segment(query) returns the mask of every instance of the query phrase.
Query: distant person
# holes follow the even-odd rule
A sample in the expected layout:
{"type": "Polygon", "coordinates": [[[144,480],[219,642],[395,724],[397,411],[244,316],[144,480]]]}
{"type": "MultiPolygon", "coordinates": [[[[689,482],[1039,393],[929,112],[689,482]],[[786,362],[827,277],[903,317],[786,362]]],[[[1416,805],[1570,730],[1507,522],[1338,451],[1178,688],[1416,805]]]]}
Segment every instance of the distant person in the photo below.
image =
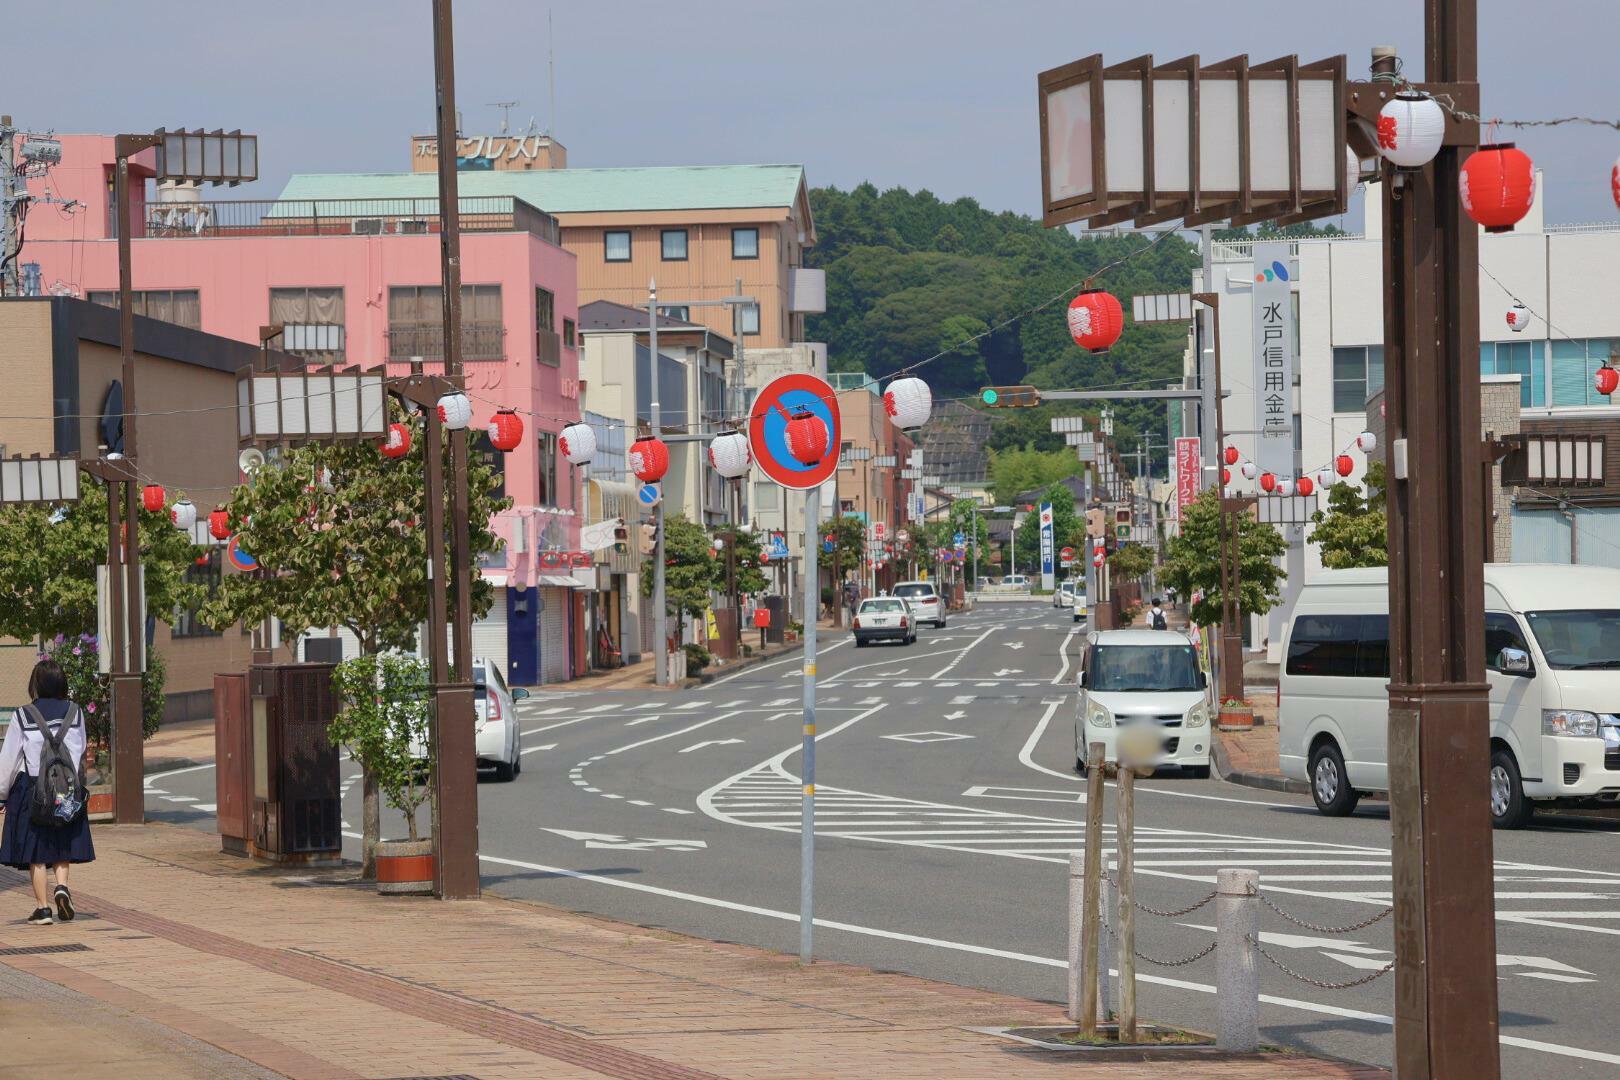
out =
{"type": "Polygon", "coordinates": [[[1168,624],[1166,614],[1162,607],[1160,598],[1156,597],[1152,599],[1152,607],[1149,614],[1149,627],[1154,630],[1168,630],[1168,624]]]}
{"type": "Polygon", "coordinates": [[[75,914],[68,884],[70,864],[94,861],[86,807],[83,762],[87,742],[84,715],[79,706],[69,700],[66,673],[53,659],[43,659],[34,667],[27,690],[32,702],[17,710],[0,746],[0,815],[0,864],[28,872],[37,907],[27,921],[38,926],[72,920],[75,914]],[[54,873],[56,884],[53,896],[47,898],[47,865],[54,873]]]}

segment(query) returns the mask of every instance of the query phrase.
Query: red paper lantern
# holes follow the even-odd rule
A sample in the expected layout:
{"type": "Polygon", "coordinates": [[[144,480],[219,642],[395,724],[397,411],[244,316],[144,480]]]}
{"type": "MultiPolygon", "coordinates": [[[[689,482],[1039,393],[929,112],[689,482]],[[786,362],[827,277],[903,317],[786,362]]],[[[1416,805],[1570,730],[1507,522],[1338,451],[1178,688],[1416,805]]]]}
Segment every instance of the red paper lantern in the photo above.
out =
{"type": "Polygon", "coordinates": [[[1617,207],[1620,207],[1620,158],[1618,158],[1612,167],[1610,180],[1611,186],[1611,194],[1617,207]]]}
{"type": "Polygon", "coordinates": [[[1221,471],[1222,482],[1223,486],[1229,486],[1231,482],[1231,474],[1230,469],[1223,467],[1221,471]]]}
{"type": "Polygon", "coordinates": [[[1354,462],[1350,455],[1346,454],[1341,454],[1336,457],[1335,464],[1335,469],[1339,476],[1344,477],[1350,476],[1354,468],[1354,462]]]}
{"type": "Polygon", "coordinates": [[[505,453],[514,450],[521,444],[524,429],[522,419],[512,409],[501,409],[491,418],[487,430],[491,443],[495,449],[505,453]]]}
{"type": "Polygon", "coordinates": [[[1277,477],[1269,471],[1261,475],[1259,479],[1259,484],[1262,489],[1269,493],[1275,490],[1277,486],[1277,477]]]}
{"type": "Polygon", "coordinates": [[[1227,446],[1224,451],[1224,458],[1225,464],[1229,466],[1237,464],[1241,456],[1239,450],[1234,446],[1227,446]]]}
{"type": "Polygon", "coordinates": [[[1106,352],[1119,338],[1123,328],[1123,314],[1119,300],[1103,289],[1085,290],[1071,300],[1067,315],[1069,331],[1077,344],[1094,352],[1106,352]]]}
{"type": "Polygon", "coordinates": [[[1535,195],[1535,173],[1532,159],[1511,143],[1481,146],[1462,164],[1458,181],[1462,206],[1471,219],[1484,226],[1488,233],[1507,232],[1528,213],[1535,195]]]}
{"type": "Polygon", "coordinates": [[[828,450],[829,437],[826,424],[817,416],[807,410],[798,410],[787,420],[785,433],[789,451],[797,461],[805,465],[815,465],[823,460],[828,450]]]}
{"type": "Polygon", "coordinates": [[[662,479],[667,471],[669,463],[669,452],[666,444],[657,438],[646,438],[637,440],[631,447],[628,457],[632,472],[644,483],[655,483],[662,479]]]}
{"type": "Polygon", "coordinates": [[[1296,494],[1303,497],[1312,495],[1314,488],[1314,482],[1308,477],[1300,477],[1295,482],[1295,488],[1296,494]]]}
{"type": "Polygon", "coordinates": [[[150,484],[143,487],[142,502],[144,509],[150,512],[157,512],[163,510],[166,500],[166,494],[162,485],[150,484]]]}
{"type": "Polygon", "coordinates": [[[409,451],[411,447],[411,436],[409,427],[401,423],[391,423],[387,435],[381,442],[380,451],[386,458],[395,459],[404,457],[409,451]]]}
{"type": "Polygon", "coordinates": [[[1605,396],[1611,396],[1620,386],[1620,370],[1607,366],[1597,369],[1595,374],[1594,383],[1596,391],[1605,396]]]}
{"type": "Polygon", "coordinates": [[[227,511],[220,509],[216,509],[209,514],[209,528],[210,534],[214,539],[223,540],[228,539],[231,534],[229,515],[227,511]]]}

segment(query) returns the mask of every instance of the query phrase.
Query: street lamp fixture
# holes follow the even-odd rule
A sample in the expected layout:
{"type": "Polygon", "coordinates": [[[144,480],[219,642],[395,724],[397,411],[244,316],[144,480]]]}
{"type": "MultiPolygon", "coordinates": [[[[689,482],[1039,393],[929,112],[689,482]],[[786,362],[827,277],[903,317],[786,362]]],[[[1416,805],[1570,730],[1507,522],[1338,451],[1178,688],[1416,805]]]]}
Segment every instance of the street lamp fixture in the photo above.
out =
{"type": "Polygon", "coordinates": [[[80,498],[79,481],[79,463],[75,457],[42,457],[36,454],[30,457],[9,457],[0,459],[0,504],[76,502],[80,498]]]}
{"type": "Polygon", "coordinates": [[[154,134],[156,154],[156,178],[160,181],[203,182],[233,186],[258,179],[258,158],[257,135],[243,135],[239,130],[205,132],[200,129],[193,131],[168,131],[160,127],[154,134]]]}

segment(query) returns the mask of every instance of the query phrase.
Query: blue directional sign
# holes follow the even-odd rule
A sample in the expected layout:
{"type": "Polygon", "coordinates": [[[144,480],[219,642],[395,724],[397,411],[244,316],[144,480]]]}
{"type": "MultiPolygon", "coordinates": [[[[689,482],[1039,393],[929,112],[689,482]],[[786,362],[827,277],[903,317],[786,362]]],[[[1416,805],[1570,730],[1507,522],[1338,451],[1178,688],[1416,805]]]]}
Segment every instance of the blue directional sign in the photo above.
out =
{"type": "Polygon", "coordinates": [[[829,538],[825,538],[823,541],[822,550],[826,553],[833,553],[835,549],[835,545],[833,539],[829,538]]]}
{"type": "Polygon", "coordinates": [[[962,532],[955,532],[953,540],[954,544],[958,547],[961,547],[965,546],[966,538],[962,532]]]}
{"type": "Polygon", "coordinates": [[[638,489],[638,500],[641,506],[649,508],[657,506],[661,499],[661,485],[656,483],[644,483],[638,489]]]}

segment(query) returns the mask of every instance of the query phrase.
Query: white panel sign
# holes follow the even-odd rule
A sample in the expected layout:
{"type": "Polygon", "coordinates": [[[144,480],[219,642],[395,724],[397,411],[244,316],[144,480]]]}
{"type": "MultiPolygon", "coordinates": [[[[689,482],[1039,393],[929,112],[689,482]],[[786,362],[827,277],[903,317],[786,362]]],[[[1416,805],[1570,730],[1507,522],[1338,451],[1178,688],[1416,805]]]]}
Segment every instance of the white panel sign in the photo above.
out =
{"type": "Polygon", "coordinates": [[[1292,304],[1292,281],[1297,272],[1291,261],[1288,242],[1256,242],[1253,248],[1252,327],[1254,385],[1256,389],[1257,466],[1280,477],[1294,476],[1293,431],[1293,385],[1296,366],[1292,304]]]}

